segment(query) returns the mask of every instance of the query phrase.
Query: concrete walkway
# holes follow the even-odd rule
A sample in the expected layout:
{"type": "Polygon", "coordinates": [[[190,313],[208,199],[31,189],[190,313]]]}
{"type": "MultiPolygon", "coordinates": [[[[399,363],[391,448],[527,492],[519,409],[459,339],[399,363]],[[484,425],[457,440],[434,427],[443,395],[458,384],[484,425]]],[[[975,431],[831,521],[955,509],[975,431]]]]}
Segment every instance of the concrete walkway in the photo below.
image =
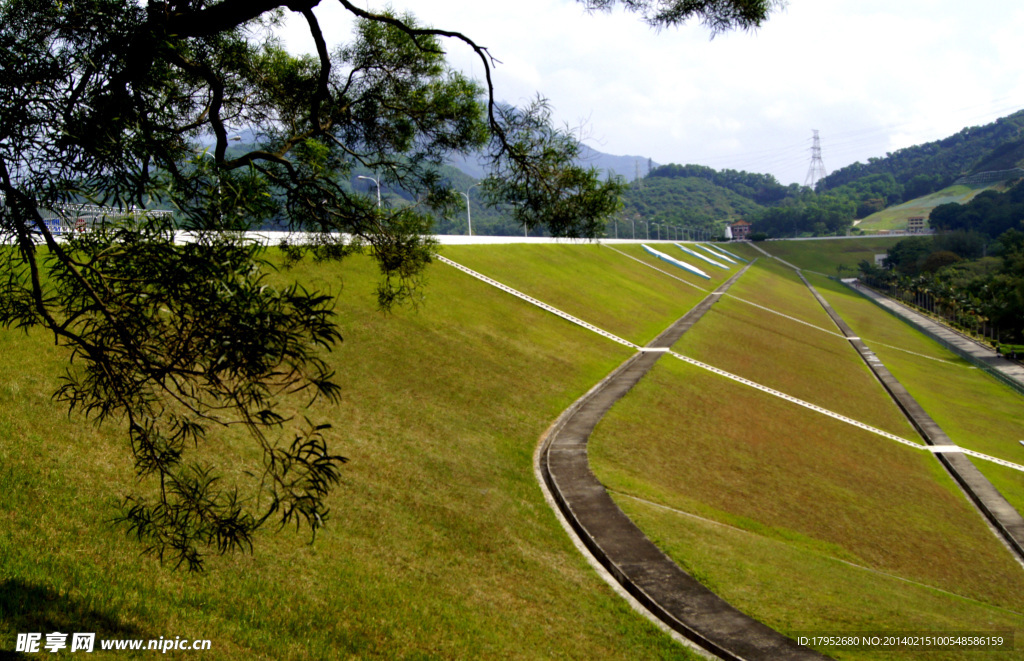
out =
{"type": "Polygon", "coordinates": [[[590,470],[587,455],[587,442],[594,428],[607,411],[639,381],[672,344],[702,316],[746,269],[744,268],[649,344],[646,350],[633,356],[563,414],[542,441],[540,456],[541,473],[563,515],[589,550],[632,596],[671,628],[720,658],[732,660],[795,660],[827,658],[738,611],[686,573],[651,542],[621,510],[590,470]]]}
{"type": "Polygon", "coordinates": [[[850,279],[843,282],[884,309],[903,319],[956,353],[990,372],[994,372],[1016,385],[1018,391],[1024,393],[1024,366],[1014,361],[1009,360],[998,354],[993,350],[914,310],[865,286],[855,279],[850,279]]]}
{"type": "Polygon", "coordinates": [[[932,446],[935,455],[970,498],[995,527],[1019,560],[1024,561],[1024,518],[980,472],[885,366],[802,274],[798,271],[799,276],[856,350],[927,443],[932,446]]]}

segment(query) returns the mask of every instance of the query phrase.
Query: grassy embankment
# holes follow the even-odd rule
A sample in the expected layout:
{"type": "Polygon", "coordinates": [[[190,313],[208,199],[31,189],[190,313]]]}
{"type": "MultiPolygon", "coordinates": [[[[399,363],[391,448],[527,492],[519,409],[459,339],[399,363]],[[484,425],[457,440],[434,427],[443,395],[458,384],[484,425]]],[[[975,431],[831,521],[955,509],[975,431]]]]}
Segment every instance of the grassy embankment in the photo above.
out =
{"type": "MultiPolygon", "coordinates": [[[[907,324],[843,285],[811,274],[811,281],[955,443],[966,448],[1024,465],[1024,447],[1018,441],[1024,437],[1024,398],[1017,393],[917,331],[907,324]],[[890,348],[899,347],[933,359],[890,348]]],[[[1024,473],[985,461],[971,459],[1019,511],[1024,513],[1024,473]]]]}
{"type": "MultiPolygon", "coordinates": [[[[96,632],[99,638],[183,638],[212,640],[209,659],[404,658],[688,658],[686,651],[633,612],[594,573],[573,548],[542,497],[532,472],[532,455],[540,434],[565,407],[629,355],[629,350],[557,318],[439,263],[430,267],[423,306],[384,316],[374,311],[372,266],[358,257],[342,267],[304,264],[280,276],[338,292],[345,281],[337,309],[346,343],[329,358],[338,370],[344,401],[314,411],[335,425],[332,449],[350,458],[330,503],[333,517],[312,546],[305,535],[271,529],[258,534],[254,554],[210,559],[206,573],[192,577],[161,566],[110,524],[118,497],[135,489],[122,433],[114,426],[93,427],[49,400],[67,356],[43,333],[0,332],[0,637],[0,650],[11,651],[16,632],[96,632]]],[[[517,250],[510,268],[521,273],[548,272],[532,293],[552,299],[559,290],[574,295],[581,316],[612,320],[609,330],[642,339],[670,323],[685,306],[673,292],[691,288],[602,248],[544,247],[517,250]],[[565,270],[580,251],[591,253],[575,270],[565,270]],[[603,250],[620,261],[600,262],[603,250]]],[[[254,450],[227,433],[214,451],[229,474],[237,473],[236,456],[256,460],[254,450]]],[[[445,250],[457,260],[476,250],[445,250]]]]}
{"type": "MultiPolygon", "coordinates": [[[[618,244],[611,248],[594,244],[575,245],[570,248],[558,245],[513,245],[496,248],[484,246],[452,246],[445,249],[444,254],[459,263],[634,343],[646,344],[703,298],[710,289],[736,272],[736,268],[707,270],[712,280],[705,280],[646,253],[639,244],[618,244]],[[620,251],[675,277],[660,274],[616,252],[620,251]],[[648,280],[636,281],[624,276],[639,272],[648,272],[648,280]],[[649,282],[660,283],[652,287],[649,282]]],[[[667,244],[659,249],[682,252],[667,244]]]]}
{"type": "MultiPolygon", "coordinates": [[[[967,362],[843,285],[809,273],[808,278],[868,344],[953,440],[965,447],[1024,465],[1024,448],[1018,441],[1024,437],[1024,421],[1021,417],[1022,398],[967,362]],[[914,356],[908,350],[928,357],[914,356]]],[[[769,242],[761,246],[800,267],[831,273],[837,264],[864,248],[880,247],[876,242],[896,242],[897,238],[806,242],[769,242]],[[842,244],[849,244],[854,250],[842,250],[842,244]]],[[[972,460],[1018,510],[1024,513],[1024,473],[988,462],[972,460]]]]}
{"type": "Polygon", "coordinates": [[[822,273],[831,276],[837,275],[837,269],[840,265],[844,267],[844,277],[853,276],[860,261],[865,260],[874,265],[875,254],[885,254],[891,246],[906,237],[880,237],[847,239],[800,241],[777,241],[763,242],[758,245],[767,252],[801,268],[822,273]]]}
{"type": "MultiPolygon", "coordinates": [[[[733,604],[782,631],[932,630],[1024,628],[1024,574],[933,457],[675,361],[663,360],[600,424],[591,443],[591,461],[601,480],[615,491],[621,507],[679,563],[733,604]]],[[[844,341],[745,305],[727,295],[676,347],[680,352],[913,439],[908,425],[844,341]]],[[[751,269],[733,293],[818,325],[824,314],[805,288],[776,264],[767,260],[751,269]]],[[[838,652],[840,658],[896,658],[898,653],[838,652]]],[[[956,654],[929,653],[929,658],[957,658],[956,654]]]]}
{"type": "Polygon", "coordinates": [[[927,218],[933,208],[942,204],[953,203],[965,204],[977,195],[985,190],[994,190],[1001,191],[1005,190],[1005,184],[1001,182],[991,186],[982,185],[978,186],[957,185],[948,187],[925,196],[896,205],[870,215],[865,218],[856,226],[865,231],[890,230],[906,230],[908,217],[923,216],[927,218]]]}

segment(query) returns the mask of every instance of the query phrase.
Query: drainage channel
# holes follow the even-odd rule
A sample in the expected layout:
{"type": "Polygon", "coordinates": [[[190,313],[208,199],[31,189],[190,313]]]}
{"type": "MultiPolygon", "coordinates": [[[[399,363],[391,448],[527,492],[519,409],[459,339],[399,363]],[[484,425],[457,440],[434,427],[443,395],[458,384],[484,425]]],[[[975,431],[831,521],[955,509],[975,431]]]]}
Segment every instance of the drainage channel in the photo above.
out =
{"type": "Polygon", "coordinates": [[[636,384],[687,330],[695,323],[750,266],[739,271],[645,347],[638,346],[469,269],[441,256],[441,261],[531,303],[638,351],[560,416],[541,441],[535,461],[546,492],[557,506],[560,516],[591,555],[607,571],[636,603],[674,632],[721,659],[734,661],[760,659],[785,660],[828,659],[737,610],[698,582],[653,544],[616,504],[590,470],[586,448],[590,434],[607,411],[636,384]]]}
{"type": "MultiPolygon", "coordinates": [[[[805,277],[801,272],[796,272],[850,343],[856,350],[906,416],[931,448],[932,452],[1000,534],[1020,561],[1024,563],[1024,519],[981,472],[971,462],[964,454],[992,460],[992,458],[959,448],[902,385],[805,277]]],[[[1019,468],[1016,464],[999,460],[995,462],[1019,468]]]]}
{"type": "Polygon", "coordinates": [[[702,585],[667,556],[624,514],[588,467],[587,444],[590,434],[607,411],[641,379],[668,348],[705,313],[746,269],[745,267],[648,345],[647,349],[628,359],[597,387],[579,400],[543,439],[540,454],[541,473],[562,514],[591,553],[630,595],[672,629],[720,658],[731,660],[769,659],[782,661],[827,658],[742,613],[702,585]]]}

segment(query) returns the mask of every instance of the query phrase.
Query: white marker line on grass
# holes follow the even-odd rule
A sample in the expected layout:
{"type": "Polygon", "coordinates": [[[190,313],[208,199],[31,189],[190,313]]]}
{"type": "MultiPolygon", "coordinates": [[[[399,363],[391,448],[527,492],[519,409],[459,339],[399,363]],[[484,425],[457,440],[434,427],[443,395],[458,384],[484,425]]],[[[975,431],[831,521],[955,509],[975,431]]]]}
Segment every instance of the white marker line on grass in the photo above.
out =
{"type": "Polygon", "coordinates": [[[600,244],[622,255],[643,265],[653,269],[705,293],[711,293],[709,290],[687,281],[673,274],[663,270],[653,265],[610,246],[606,244],[600,244]]]}
{"type": "MultiPolygon", "coordinates": [[[[744,303],[768,312],[810,327],[833,336],[844,339],[862,339],[858,337],[848,338],[839,333],[793,317],[737,296],[726,291],[723,296],[728,296],[744,303]]],[[[602,244],[620,254],[699,290],[706,293],[710,293],[710,291],[630,255],[608,245],[602,244]]],[[[904,349],[883,343],[872,341],[874,344],[931,360],[967,369],[976,369],[971,366],[966,366],[962,364],[904,349]]]]}
{"type": "Polygon", "coordinates": [[[917,449],[923,449],[927,446],[917,443],[858,421],[843,415],[781,392],[758,383],[704,363],[675,352],[670,353],[682,361],[777,397],[862,429],[917,449]]]}
{"type": "MultiPolygon", "coordinates": [[[[906,439],[805,401],[704,363],[669,350],[668,353],[683,361],[732,380],[854,426],[908,446],[921,450],[926,450],[930,447],[906,439]]],[[[641,347],[584,321],[457,263],[445,257],[438,255],[439,260],[484,282],[584,328],[638,351],[662,351],[662,348],[641,347]]],[[[1024,466],[969,450],[958,449],[965,454],[1024,472],[1024,466]]]]}
{"type": "Polygon", "coordinates": [[[539,300],[531,297],[519,291],[461,265],[443,256],[437,255],[439,260],[472,276],[482,281],[571,322],[601,335],[616,342],[637,350],[639,346],[598,327],[588,323],[539,300]]]}

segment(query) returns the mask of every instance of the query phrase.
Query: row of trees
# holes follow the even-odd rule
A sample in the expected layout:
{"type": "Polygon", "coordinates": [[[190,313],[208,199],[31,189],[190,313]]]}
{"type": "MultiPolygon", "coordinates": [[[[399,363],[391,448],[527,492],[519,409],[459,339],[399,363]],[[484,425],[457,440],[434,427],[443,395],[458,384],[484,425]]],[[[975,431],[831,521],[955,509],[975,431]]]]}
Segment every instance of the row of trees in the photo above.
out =
{"type": "Polygon", "coordinates": [[[999,236],[1005,231],[1018,228],[1024,216],[1024,181],[1017,183],[1004,193],[992,191],[983,191],[965,205],[953,203],[940,205],[934,208],[930,214],[929,221],[932,227],[940,230],[953,231],[957,230],[976,232],[990,240],[999,236]]]}
{"type": "Polygon", "coordinates": [[[980,234],[962,231],[939,234],[932,237],[912,237],[899,242],[889,250],[883,269],[864,261],[858,266],[866,283],[944,318],[952,325],[968,332],[982,334],[996,341],[1016,343],[1024,342],[1024,232],[1010,228],[993,242],[980,234]]]}
{"type": "Polygon", "coordinates": [[[1004,193],[985,191],[966,204],[947,204],[936,207],[930,214],[930,224],[941,232],[931,237],[910,237],[899,242],[888,251],[883,270],[862,262],[861,269],[868,281],[944,317],[951,323],[970,332],[981,332],[995,339],[1013,342],[1024,342],[1024,182],[1019,182],[1004,193]]]}

